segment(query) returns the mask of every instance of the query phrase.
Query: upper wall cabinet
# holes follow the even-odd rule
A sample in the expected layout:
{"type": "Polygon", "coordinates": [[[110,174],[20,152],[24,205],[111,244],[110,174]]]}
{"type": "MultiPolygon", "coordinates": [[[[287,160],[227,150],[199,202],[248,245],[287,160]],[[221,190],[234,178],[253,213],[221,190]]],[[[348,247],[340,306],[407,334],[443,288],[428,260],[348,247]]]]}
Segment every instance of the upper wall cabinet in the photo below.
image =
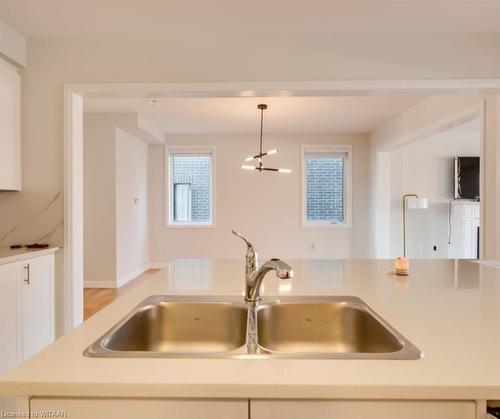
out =
{"type": "Polygon", "coordinates": [[[12,65],[0,58],[0,190],[6,190],[17,191],[21,189],[21,98],[21,79],[16,68],[12,65]]]}

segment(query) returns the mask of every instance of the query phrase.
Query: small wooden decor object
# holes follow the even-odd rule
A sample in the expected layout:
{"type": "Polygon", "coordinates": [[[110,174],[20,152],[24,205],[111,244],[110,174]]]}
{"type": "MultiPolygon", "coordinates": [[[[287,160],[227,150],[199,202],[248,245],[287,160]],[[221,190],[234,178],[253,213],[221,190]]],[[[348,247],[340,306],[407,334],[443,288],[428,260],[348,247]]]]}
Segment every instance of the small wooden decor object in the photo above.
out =
{"type": "Polygon", "coordinates": [[[405,257],[398,257],[395,261],[395,274],[405,276],[409,275],[409,259],[405,257]]]}

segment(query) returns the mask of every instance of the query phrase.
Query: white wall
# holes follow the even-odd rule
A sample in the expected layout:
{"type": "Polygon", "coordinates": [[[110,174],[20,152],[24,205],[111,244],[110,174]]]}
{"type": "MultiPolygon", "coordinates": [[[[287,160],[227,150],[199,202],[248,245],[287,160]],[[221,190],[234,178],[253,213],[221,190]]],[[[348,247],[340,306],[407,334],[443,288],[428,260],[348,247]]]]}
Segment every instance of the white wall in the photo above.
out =
{"type": "Polygon", "coordinates": [[[115,286],[117,274],[116,265],[116,224],[115,220],[116,208],[115,185],[116,180],[115,171],[115,128],[108,114],[84,114],[84,138],[83,142],[84,150],[84,255],[84,283],[88,286],[115,286]]]}
{"type": "Polygon", "coordinates": [[[376,151],[370,146],[370,244],[370,257],[377,258],[388,258],[391,253],[390,233],[391,227],[391,209],[390,205],[391,201],[390,196],[391,157],[389,152],[382,152],[376,151]]]}
{"type": "Polygon", "coordinates": [[[84,114],[84,282],[86,287],[117,287],[140,274],[147,268],[149,263],[147,182],[148,170],[148,145],[118,126],[128,126],[130,121],[137,120],[135,114],[84,114]],[[139,200],[136,205],[135,198],[139,200]]]}
{"type": "Polygon", "coordinates": [[[15,191],[20,190],[22,186],[21,169],[21,78],[16,67],[4,60],[0,56],[0,162],[0,191],[8,190],[15,191]]]}
{"type": "Polygon", "coordinates": [[[230,233],[232,228],[247,236],[254,243],[262,257],[303,258],[329,258],[368,257],[368,137],[364,134],[341,135],[337,134],[265,134],[265,144],[267,148],[279,148],[279,153],[269,158],[269,164],[292,169],[292,174],[262,173],[244,171],[240,167],[246,157],[254,154],[258,143],[258,135],[211,134],[207,135],[182,135],[168,136],[167,143],[174,145],[216,145],[216,228],[164,228],[165,192],[164,146],[150,146],[150,238],[151,262],[164,262],[175,257],[199,257],[242,258],[245,253],[244,243],[230,233]],[[301,228],[301,144],[353,144],[353,216],[352,229],[338,228],[301,228]]]}
{"type": "Polygon", "coordinates": [[[416,141],[441,130],[450,124],[456,123],[457,119],[470,117],[471,112],[478,112],[483,107],[485,116],[483,138],[484,147],[483,154],[484,181],[481,205],[482,207],[481,222],[484,241],[484,257],[488,259],[496,259],[500,257],[500,224],[497,220],[500,201],[500,149],[497,145],[500,141],[500,119],[498,113],[498,104],[500,96],[490,95],[439,95],[426,98],[399,115],[383,124],[370,134],[371,229],[371,255],[377,257],[391,257],[390,253],[385,253],[390,247],[390,230],[380,228],[379,221],[389,209],[380,201],[380,197],[384,195],[384,190],[390,183],[388,172],[382,165],[383,159],[380,155],[402,145],[416,141]]]}
{"type": "Polygon", "coordinates": [[[484,138],[483,163],[485,168],[483,189],[481,198],[482,206],[485,210],[481,215],[481,223],[485,250],[483,258],[493,260],[500,260],[500,95],[487,95],[484,101],[485,114],[484,129],[484,138]]]}
{"type": "Polygon", "coordinates": [[[148,200],[148,145],[120,128],[116,128],[115,137],[116,189],[116,259],[117,281],[118,285],[123,284],[146,270],[149,264],[149,249],[148,200]]]}
{"type": "Polygon", "coordinates": [[[403,112],[387,121],[370,133],[370,208],[371,223],[370,230],[371,256],[377,258],[391,258],[391,227],[392,221],[390,215],[393,211],[389,197],[391,181],[390,158],[390,151],[400,146],[432,135],[439,126],[445,124],[444,121],[481,101],[481,97],[473,95],[443,95],[438,96],[429,96],[403,112]]]}
{"type": "Polygon", "coordinates": [[[428,210],[408,210],[407,237],[407,249],[409,257],[418,258],[448,258],[448,215],[449,205],[454,196],[453,167],[453,156],[480,156],[480,132],[459,133],[448,130],[425,139],[402,147],[390,153],[391,161],[391,186],[390,190],[391,226],[391,257],[397,257],[402,255],[402,209],[401,196],[406,193],[414,193],[428,198],[429,206],[428,210]],[[434,246],[438,247],[436,251],[432,250],[434,246]]]}
{"type": "Polygon", "coordinates": [[[13,62],[17,65],[22,66],[26,66],[26,39],[21,35],[9,26],[0,20],[0,57],[3,56],[13,62]]]}

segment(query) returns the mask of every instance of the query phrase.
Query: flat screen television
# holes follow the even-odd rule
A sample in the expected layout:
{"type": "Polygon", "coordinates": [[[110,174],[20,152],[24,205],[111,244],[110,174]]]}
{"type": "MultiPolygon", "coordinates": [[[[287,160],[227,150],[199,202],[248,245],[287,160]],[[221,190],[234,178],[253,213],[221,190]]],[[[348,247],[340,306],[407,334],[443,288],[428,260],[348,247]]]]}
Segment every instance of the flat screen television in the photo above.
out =
{"type": "Polygon", "coordinates": [[[454,199],[464,199],[479,200],[480,170],[480,157],[454,157],[454,199]]]}

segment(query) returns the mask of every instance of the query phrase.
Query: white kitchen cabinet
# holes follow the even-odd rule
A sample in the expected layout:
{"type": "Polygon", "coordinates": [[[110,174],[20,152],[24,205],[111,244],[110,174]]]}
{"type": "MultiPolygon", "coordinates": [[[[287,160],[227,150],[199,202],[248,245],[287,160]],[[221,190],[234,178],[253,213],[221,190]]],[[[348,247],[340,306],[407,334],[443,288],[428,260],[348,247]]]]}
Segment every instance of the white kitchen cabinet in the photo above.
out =
{"type": "Polygon", "coordinates": [[[138,398],[56,398],[34,397],[30,399],[30,411],[34,414],[42,412],[58,412],[74,419],[107,419],[111,417],[120,417],[120,419],[200,419],[340,419],[477,419],[476,403],[472,401],[439,401],[425,400],[421,401],[401,400],[256,400],[238,399],[234,400],[170,399],[138,398]]]}
{"type": "Polygon", "coordinates": [[[17,365],[22,359],[22,340],[21,305],[18,304],[21,298],[22,287],[21,272],[19,263],[11,263],[4,265],[0,265],[0,328],[2,335],[0,339],[0,376],[17,365]]]}
{"type": "Polygon", "coordinates": [[[377,419],[476,419],[476,405],[474,401],[429,401],[387,400],[257,400],[252,400],[250,410],[252,419],[377,419]]]}
{"type": "Polygon", "coordinates": [[[122,419],[206,419],[248,419],[248,400],[198,400],[188,399],[184,400],[172,399],[127,399],[105,398],[100,399],[86,398],[47,398],[33,397],[30,401],[30,412],[34,414],[42,411],[65,412],[66,416],[60,416],[75,419],[107,419],[116,417],[122,419]]]}
{"type": "Polygon", "coordinates": [[[480,206],[479,202],[474,202],[468,201],[458,200],[451,203],[450,235],[449,254],[449,258],[466,259],[474,259],[478,258],[478,243],[479,239],[480,213],[480,206]]]}
{"type": "Polygon", "coordinates": [[[26,359],[42,349],[54,340],[54,311],[55,306],[54,301],[54,259],[53,255],[47,255],[23,261],[22,316],[22,337],[23,359],[26,359]]]}
{"type": "Polygon", "coordinates": [[[0,342],[0,375],[4,373],[43,348],[54,340],[55,319],[54,284],[54,254],[49,254],[19,261],[0,265],[0,328],[2,335],[0,342]]]}
{"type": "Polygon", "coordinates": [[[0,190],[21,190],[21,121],[20,117],[21,113],[21,79],[16,68],[12,65],[0,58],[0,190]]]}

